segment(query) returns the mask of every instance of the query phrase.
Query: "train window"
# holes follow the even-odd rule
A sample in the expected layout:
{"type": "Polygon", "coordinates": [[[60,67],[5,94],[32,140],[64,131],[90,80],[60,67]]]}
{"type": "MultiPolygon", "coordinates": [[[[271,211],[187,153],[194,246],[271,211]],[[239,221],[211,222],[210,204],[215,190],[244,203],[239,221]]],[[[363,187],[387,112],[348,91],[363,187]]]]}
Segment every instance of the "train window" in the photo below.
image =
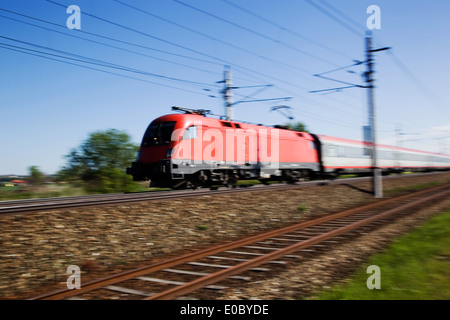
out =
{"type": "Polygon", "coordinates": [[[237,128],[241,128],[240,124],[236,123],[234,123],[235,127],[237,128]]]}
{"type": "Polygon", "coordinates": [[[197,127],[195,126],[189,126],[185,131],[183,135],[183,140],[192,139],[198,138],[197,137],[197,127]]]}
{"type": "Polygon", "coordinates": [[[231,123],[229,122],[221,121],[221,124],[226,127],[232,127],[231,123]]]}
{"type": "Polygon", "coordinates": [[[173,130],[176,123],[175,121],[171,122],[159,122],[150,124],[145,133],[141,144],[143,147],[150,146],[162,145],[166,145],[170,143],[173,130]]]}
{"type": "Polygon", "coordinates": [[[330,145],[328,148],[328,156],[333,157],[337,156],[336,155],[336,151],[334,146],[330,145]]]}
{"type": "Polygon", "coordinates": [[[345,157],[346,155],[346,147],[344,146],[336,146],[336,152],[338,157],[345,157]]]}

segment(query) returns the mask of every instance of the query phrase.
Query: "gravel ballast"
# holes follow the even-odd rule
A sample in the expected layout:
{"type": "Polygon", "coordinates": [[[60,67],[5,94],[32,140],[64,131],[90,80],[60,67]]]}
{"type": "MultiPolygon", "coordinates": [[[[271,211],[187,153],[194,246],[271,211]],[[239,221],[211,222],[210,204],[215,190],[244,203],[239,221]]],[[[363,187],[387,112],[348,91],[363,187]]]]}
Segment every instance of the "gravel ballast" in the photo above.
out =
{"type": "MultiPolygon", "coordinates": [[[[282,191],[258,191],[216,196],[203,196],[173,200],[164,200],[91,208],[50,211],[0,217],[1,228],[0,239],[0,298],[11,299],[31,296],[51,286],[63,289],[67,279],[66,268],[71,265],[79,265],[82,272],[82,282],[92,277],[111,273],[144,264],[150,264],[169,254],[175,254],[238,238],[294,223],[372,201],[370,182],[356,182],[338,186],[324,185],[303,189],[282,191]]],[[[280,286],[266,283],[254,284],[256,289],[249,291],[230,292],[224,296],[229,299],[262,298],[288,298],[303,297],[304,293],[292,289],[289,294],[284,291],[290,282],[295,289],[306,278],[297,276],[302,269],[293,275],[287,271],[279,280],[272,280],[280,286]],[[303,279],[293,283],[288,279],[303,279]],[[273,289],[281,290],[275,295],[273,289]],[[270,289],[263,289],[268,285],[270,289]]],[[[392,190],[422,184],[450,182],[450,173],[419,176],[404,175],[384,181],[384,190],[392,190]]],[[[352,246],[335,248],[351,255],[352,246]]],[[[369,253],[378,249],[364,250],[367,246],[362,241],[362,251],[369,253]]],[[[393,237],[403,230],[390,233],[393,237]]],[[[316,268],[310,266],[311,273],[316,268]]],[[[379,236],[382,240],[388,236],[379,236]]]]}

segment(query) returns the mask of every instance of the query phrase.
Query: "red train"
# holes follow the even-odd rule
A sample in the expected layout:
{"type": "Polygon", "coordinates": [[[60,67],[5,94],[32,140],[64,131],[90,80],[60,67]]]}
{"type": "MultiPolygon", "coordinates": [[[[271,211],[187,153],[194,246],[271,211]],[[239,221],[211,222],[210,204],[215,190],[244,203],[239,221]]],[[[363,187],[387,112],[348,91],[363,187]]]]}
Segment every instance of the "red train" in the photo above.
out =
{"type": "MultiPolygon", "coordinates": [[[[142,140],[137,159],[127,171],[136,180],[151,180],[151,186],[163,186],[176,188],[205,186],[219,184],[234,186],[238,179],[257,179],[261,181],[276,180],[293,182],[316,177],[335,176],[342,173],[369,172],[371,168],[371,148],[364,142],[293,131],[278,126],[270,127],[207,117],[204,110],[192,110],[179,108],[187,113],[165,115],[154,120],[147,129],[142,140]]],[[[450,156],[383,145],[377,145],[378,166],[385,172],[445,170],[450,168],[450,156]]]]}

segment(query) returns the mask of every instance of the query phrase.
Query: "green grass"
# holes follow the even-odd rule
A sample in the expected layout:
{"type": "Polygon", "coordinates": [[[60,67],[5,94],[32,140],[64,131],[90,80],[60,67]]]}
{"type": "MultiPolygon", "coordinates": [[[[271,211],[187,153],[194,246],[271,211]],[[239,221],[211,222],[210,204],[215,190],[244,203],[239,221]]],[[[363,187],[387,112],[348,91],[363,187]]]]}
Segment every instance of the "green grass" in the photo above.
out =
{"type": "Polygon", "coordinates": [[[366,300],[450,300],[450,209],[442,214],[434,217],[423,225],[416,228],[411,232],[397,239],[383,252],[372,256],[369,261],[360,267],[347,284],[334,287],[330,290],[320,294],[317,299],[336,300],[334,299],[366,300]],[[381,289],[375,289],[369,290],[366,285],[366,281],[371,274],[366,274],[366,268],[371,265],[376,265],[380,267],[381,275],[381,289]]]}
{"type": "Polygon", "coordinates": [[[9,200],[16,200],[36,198],[63,197],[64,196],[73,196],[84,195],[85,193],[81,188],[73,187],[69,185],[61,186],[43,186],[35,189],[28,187],[0,187],[0,201],[9,200]]]}
{"type": "Polygon", "coordinates": [[[429,182],[427,183],[419,184],[405,187],[397,188],[393,189],[385,190],[385,193],[389,195],[394,195],[398,193],[407,192],[416,191],[427,188],[430,188],[442,184],[438,182],[429,182]]]}
{"type": "MultiPolygon", "coordinates": [[[[24,186],[4,187],[0,187],[0,201],[29,199],[40,198],[62,197],[73,196],[82,196],[92,194],[98,194],[98,192],[89,192],[85,190],[82,185],[60,184],[53,184],[38,186],[24,186]]],[[[148,188],[148,182],[144,183],[137,184],[133,191],[138,192],[142,192],[166,190],[172,190],[169,188],[148,188]]]]}

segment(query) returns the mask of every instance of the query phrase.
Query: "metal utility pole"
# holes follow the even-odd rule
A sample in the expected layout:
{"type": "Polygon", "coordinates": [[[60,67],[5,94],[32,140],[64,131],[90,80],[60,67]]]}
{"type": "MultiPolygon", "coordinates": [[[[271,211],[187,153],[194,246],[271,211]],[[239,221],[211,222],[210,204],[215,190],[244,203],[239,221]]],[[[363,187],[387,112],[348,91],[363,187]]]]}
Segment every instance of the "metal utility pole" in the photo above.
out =
{"type": "Polygon", "coordinates": [[[373,77],[374,69],[374,62],[372,53],[389,49],[388,47],[377,49],[372,49],[371,34],[369,33],[366,37],[366,58],[367,70],[365,74],[366,76],[366,87],[368,90],[368,108],[370,133],[369,134],[369,141],[372,147],[372,159],[373,181],[373,190],[375,198],[383,198],[382,179],[382,170],[378,167],[377,158],[376,132],[375,127],[375,116],[374,93],[374,81],[373,77]]]}
{"type": "Polygon", "coordinates": [[[373,53],[390,49],[391,48],[387,47],[376,49],[372,49],[372,43],[371,32],[366,32],[366,61],[364,62],[354,60],[355,64],[319,74],[315,74],[315,76],[348,85],[348,86],[336,88],[310,91],[310,93],[315,93],[329,91],[337,91],[355,87],[368,89],[368,125],[363,126],[363,134],[365,143],[371,148],[367,151],[371,151],[372,159],[373,181],[373,193],[376,198],[383,198],[382,185],[382,172],[377,163],[377,152],[375,128],[375,116],[374,93],[374,80],[373,76],[374,70],[374,64],[373,53]],[[367,67],[367,71],[364,73],[366,85],[364,86],[322,76],[324,74],[341,70],[365,63],[367,67]]]}
{"type": "Polygon", "coordinates": [[[273,85],[264,85],[246,86],[242,86],[238,87],[232,86],[231,73],[229,66],[226,66],[224,73],[224,80],[215,83],[224,83],[224,88],[221,92],[224,98],[225,114],[227,120],[233,120],[234,115],[233,114],[233,107],[238,104],[242,103],[255,102],[267,101],[282,100],[286,100],[286,101],[291,99],[291,97],[275,98],[262,99],[246,100],[249,98],[272,86],[273,85]],[[256,88],[261,87],[262,88],[253,93],[246,96],[239,101],[233,102],[233,95],[232,90],[236,89],[251,88],[256,88]]]}
{"type": "Polygon", "coordinates": [[[225,100],[225,111],[226,119],[228,120],[232,120],[233,116],[233,112],[232,107],[233,103],[232,98],[233,96],[232,91],[233,87],[232,89],[231,71],[227,68],[224,72],[224,80],[225,86],[223,92],[225,100]]]}

